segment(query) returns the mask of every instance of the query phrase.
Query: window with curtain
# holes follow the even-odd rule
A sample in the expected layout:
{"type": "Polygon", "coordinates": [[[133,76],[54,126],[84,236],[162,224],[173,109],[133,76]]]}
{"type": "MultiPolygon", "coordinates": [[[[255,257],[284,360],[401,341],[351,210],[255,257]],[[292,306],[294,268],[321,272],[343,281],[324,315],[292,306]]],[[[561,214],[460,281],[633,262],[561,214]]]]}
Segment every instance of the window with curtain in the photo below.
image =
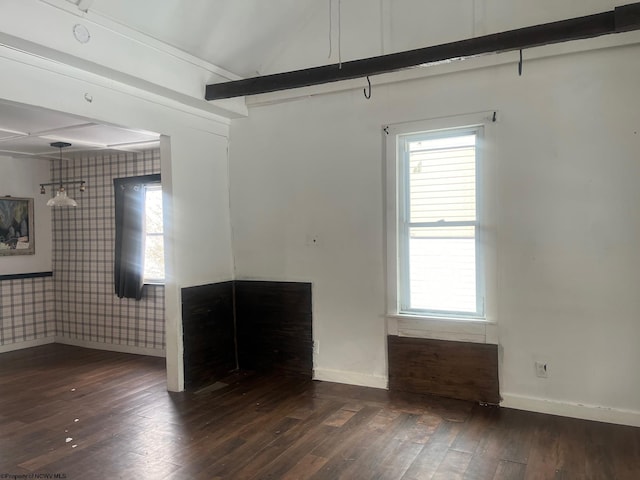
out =
{"type": "MultiPolygon", "coordinates": [[[[145,254],[147,242],[147,190],[156,190],[160,185],[161,178],[159,174],[114,179],[115,209],[115,258],[114,273],[115,293],[120,298],[130,298],[138,300],[142,298],[143,287],[145,280],[145,254]]],[[[155,234],[158,230],[157,226],[153,228],[155,234]]]]}

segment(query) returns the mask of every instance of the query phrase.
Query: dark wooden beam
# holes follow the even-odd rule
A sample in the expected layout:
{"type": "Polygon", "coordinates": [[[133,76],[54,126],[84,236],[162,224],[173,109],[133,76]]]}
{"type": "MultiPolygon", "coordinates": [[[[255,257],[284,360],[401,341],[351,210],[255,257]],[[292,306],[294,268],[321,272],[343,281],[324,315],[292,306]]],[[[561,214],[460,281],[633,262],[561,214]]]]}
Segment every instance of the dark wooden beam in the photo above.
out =
{"type": "Polygon", "coordinates": [[[539,25],[418,49],[317,67],[221,83],[207,85],[205,97],[207,101],[297,88],[375,75],[448,60],[465,58],[492,53],[500,53],[629,31],[640,29],[640,2],[618,7],[611,11],[539,25]]]}

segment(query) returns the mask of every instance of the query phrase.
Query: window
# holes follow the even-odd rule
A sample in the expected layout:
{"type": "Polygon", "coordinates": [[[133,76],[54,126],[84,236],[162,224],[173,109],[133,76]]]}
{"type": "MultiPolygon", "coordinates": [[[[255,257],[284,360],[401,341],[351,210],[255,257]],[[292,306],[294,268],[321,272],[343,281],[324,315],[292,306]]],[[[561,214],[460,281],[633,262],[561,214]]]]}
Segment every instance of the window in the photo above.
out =
{"type": "Polygon", "coordinates": [[[407,127],[397,129],[393,138],[394,156],[393,163],[395,218],[392,244],[395,275],[394,307],[398,313],[443,317],[484,318],[484,273],[480,234],[481,204],[479,200],[480,157],[483,134],[483,126],[471,126],[436,130],[408,131],[407,127]]]}
{"type": "Polygon", "coordinates": [[[120,298],[132,298],[138,300],[142,298],[143,283],[158,283],[164,280],[162,210],[162,194],[159,174],[149,175],[114,179],[115,209],[115,246],[114,279],[115,293],[120,298]]]}
{"type": "Polygon", "coordinates": [[[144,264],[144,283],[160,283],[164,282],[164,249],[163,226],[162,195],[161,185],[157,184],[146,185],[145,198],[145,218],[144,227],[145,241],[144,264]]]}

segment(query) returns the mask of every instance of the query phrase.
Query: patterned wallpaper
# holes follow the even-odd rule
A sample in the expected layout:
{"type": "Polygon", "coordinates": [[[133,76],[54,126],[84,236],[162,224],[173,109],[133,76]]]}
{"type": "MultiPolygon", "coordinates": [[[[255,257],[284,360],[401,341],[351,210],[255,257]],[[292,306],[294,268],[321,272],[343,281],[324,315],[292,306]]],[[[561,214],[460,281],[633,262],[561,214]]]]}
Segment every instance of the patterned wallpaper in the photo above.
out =
{"type": "Polygon", "coordinates": [[[53,262],[55,301],[56,335],[78,340],[156,349],[164,349],[164,286],[146,285],[142,300],[120,299],[115,296],[113,281],[114,241],[114,207],[113,178],[160,173],[160,154],[158,149],[135,153],[115,152],[96,152],[80,155],[60,166],[58,162],[53,162],[52,177],[54,181],[62,176],[68,179],[86,180],[87,184],[86,192],[80,193],[75,187],[68,189],[68,194],[77,200],[79,207],[54,209],[52,221],[53,227],[53,262]]]}
{"type": "Polygon", "coordinates": [[[52,277],[42,277],[38,278],[23,278],[0,281],[0,346],[41,339],[54,336],[56,329],[54,313],[54,285],[52,277]]]}
{"type": "MultiPolygon", "coordinates": [[[[69,195],[77,200],[78,207],[53,209],[53,277],[9,279],[0,281],[0,346],[56,336],[73,340],[161,350],[165,345],[164,304],[164,286],[146,285],[142,300],[119,299],[114,295],[113,274],[114,244],[114,211],[113,178],[160,173],[160,150],[149,150],[136,153],[112,152],[95,152],[76,156],[72,161],[64,162],[62,166],[56,160],[52,164],[52,182],[61,178],[86,180],[88,189],[81,194],[74,185],[68,188],[69,195]]],[[[37,196],[35,201],[46,201],[46,197],[37,196]]]]}

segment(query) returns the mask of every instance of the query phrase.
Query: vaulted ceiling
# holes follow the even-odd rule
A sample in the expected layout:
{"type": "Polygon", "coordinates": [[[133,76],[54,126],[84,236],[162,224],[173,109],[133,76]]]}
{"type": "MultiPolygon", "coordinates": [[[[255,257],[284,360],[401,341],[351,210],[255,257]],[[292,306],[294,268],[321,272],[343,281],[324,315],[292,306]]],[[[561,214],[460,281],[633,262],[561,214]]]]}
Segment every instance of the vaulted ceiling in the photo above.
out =
{"type": "MultiPolygon", "coordinates": [[[[90,12],[143,35],[165,43],[241,77],[250,77],[327,64],[413,49],[560,19],[600,12],[628,2],[621,0],[574,0],[562,2],[555,0],[537,0],[535,7],[527,0],[362,0],[60,0],[40,0],[44,3],[90,12]]],[[[35,109],[0,103],[0,155],[45,155],[52,152],[48,145],[50,140],[66,140],[90,150],[149,141],[148,133],[96,125],[85,120],[46,112],[42,115],[35,109]]]]}
{"type": "Polygon", "coordinates": [[[630,0],[537,0],[534,7],[529,0],[375,0],[136,0],[66,0],[71,3],[175,47],[242,77],[273,73],[425,47],[491,33],[611,10],[616,6],[627,4],[630,0]]]}
{"type": "MultiPolygon", "coordinates": [[[[269,63],[303,26],[314,16],[323,10],[328,10],[328,2],[324,0],[141,0],[126,2],[107,0],[93,0],[88,7],[93,13],[97,13],[182,50],[243,77],[252,76],[269,69],[269,63]]],[[[69,0],[78,5],[79,0],[69,0]]]]}

